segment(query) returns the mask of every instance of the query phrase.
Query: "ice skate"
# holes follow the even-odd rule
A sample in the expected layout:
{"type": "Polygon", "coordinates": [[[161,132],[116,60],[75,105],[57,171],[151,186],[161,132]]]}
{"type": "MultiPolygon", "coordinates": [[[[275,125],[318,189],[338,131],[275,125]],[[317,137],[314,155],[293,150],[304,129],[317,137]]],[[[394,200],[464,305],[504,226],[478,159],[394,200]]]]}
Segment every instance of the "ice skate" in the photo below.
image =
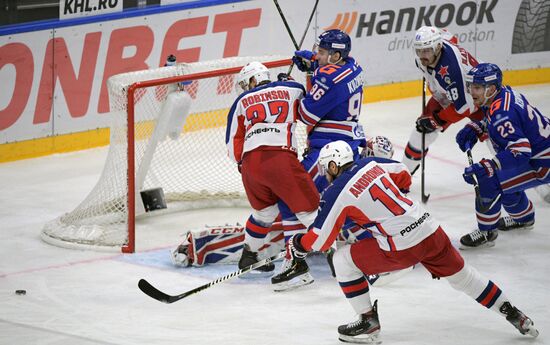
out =
{"type": "Polygon", "coordinates": [[[486,231],[481,231],[478,229],[470,233],[461,237],[460,242],[461,244],[460,249],[469,249],[489,247],[493,247],[495,244],[494,242],[498,236],[498,230],[486,231]]]}
{"type": "Polygon", "coordinates": [[[285,259],[279,273],[271,278],[271,283],[272,281],[274,291],[278,292],[293,289],[313,283],[314,279],[309,272],[309,268],[305,260],[295,261],[285,259]]]}
{"type": "Polygon", "coordinates": [[[498,229],[498,230],[505,231],[516,230],[514,229],[523,230],[529,230],[533,229],[534,225],[534,220],[529,221],[524,223],[519,223],[515,221],[512,217],[508,216],[505,216],[500,218],[497,225],[498,229]]]}
{"type": "Polygon", "coordinates": [[[502,314],[506,315],[506,319],[523,335],[529,335],[536,338],[539,334],[538,330],[534,326],[533,321],[517,308],[513,306],[508,302],[504,302],[499,309],[502,314]]]}
{"type": "Polygon", "coordinates": [[[339,326],[338,328],[339,338],[340,341],[349,343],[368,344],[381,344],[380,334],[380,325],[377,310],[377,301],[375,301],[372,310],[366,313],[360,315],[358,320],[348,324],[339,326]]]}
{"type": "MultiPolygon", "coordinates": [[[[273,275],[274,268],[274,264],[271,262],[263,266],[257,268],[239,277],[243,279],[252,278],[269,277],[273,275]]],[[[258,253],[250,250],[248,245],[245,244],[243,248],[241,257],[238,264],[239,269],[242,269],[258,262],[258,253]]]]}

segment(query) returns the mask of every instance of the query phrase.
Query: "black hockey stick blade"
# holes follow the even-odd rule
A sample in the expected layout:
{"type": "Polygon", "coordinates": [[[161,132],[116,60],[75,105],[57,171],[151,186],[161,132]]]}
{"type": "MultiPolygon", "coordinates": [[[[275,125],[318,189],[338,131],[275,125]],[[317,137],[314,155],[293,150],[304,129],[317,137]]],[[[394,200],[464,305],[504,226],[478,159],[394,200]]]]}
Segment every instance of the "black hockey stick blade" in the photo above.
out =
{"type": "Polygon", "coordinates": [[[209,288],[212,286],[227,280],[244,274],[250,271],[265,265],[280,258],[284,257],[285,252],[283,252],[265,259],[261,260],[254,264],[216,279],[215,280],[196,288],[177,295],[169,295],[159,290],[144,279],[139,279],[138,286],[141,291],[150,297],[164,303],[170,304],[209,288]]]}
{"type": "Polygon", "coordinates": [[[138,283],[138,286],[140,290],[149,296],[161,302],[166,303],[172,303],[176,300],[174,300],[175,296],[172,296],[165,293],[159,290],[152,285],[147,281],[144,279],[140,279],[138,283]]]}
{"type": "Polygon", "coordinates": [[[421,199],[422,203],[426,204],[428,201],[431,194],[429,194],[425,195],[423,191],[422,194],[421,199]]]}

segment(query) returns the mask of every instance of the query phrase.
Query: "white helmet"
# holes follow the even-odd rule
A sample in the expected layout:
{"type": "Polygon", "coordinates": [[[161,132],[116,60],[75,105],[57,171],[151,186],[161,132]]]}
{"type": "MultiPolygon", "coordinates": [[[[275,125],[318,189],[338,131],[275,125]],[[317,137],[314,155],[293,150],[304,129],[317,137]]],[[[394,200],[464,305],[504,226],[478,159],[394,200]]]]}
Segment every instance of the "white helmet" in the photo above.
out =
{"type": "Polygon", "coordinates": [[[270,75],[269,71],[266,66],[261,63],[256,61],[252,61],[242,68],[237,77],[237,84],[243,89],[241,90],[247,91],[249,87],[250,78],[255,77],[257,85],[263,81],[270,81],[270,75]]]}
{"type": "Polygon", "coordinates": [[[392,144],[388,138],[383,136],[378,136],[368,139],[365,149],[361,152],[361,157],[377,157],[391,159],[394,153],[394,149],[392,144]]]}
{"type": "Polygon", "coordinates": [[[325,145],[320,151],[318,161],[319,175],[325,175],[329,165],[329,164],[332,161],[339,167],[351,162],[354,160],[354,154],[350,146],[345,141],[339,140],[325,145]]]}
{"type": "Polygon", "coordinates": [[[442,38],[440,29],[430,26],[423,26],[416,31],[414,42],[413,46],[415,50],[418,50],[427,48],[431,48],[435,51],[437,46],[442,43],[442,38]]]}

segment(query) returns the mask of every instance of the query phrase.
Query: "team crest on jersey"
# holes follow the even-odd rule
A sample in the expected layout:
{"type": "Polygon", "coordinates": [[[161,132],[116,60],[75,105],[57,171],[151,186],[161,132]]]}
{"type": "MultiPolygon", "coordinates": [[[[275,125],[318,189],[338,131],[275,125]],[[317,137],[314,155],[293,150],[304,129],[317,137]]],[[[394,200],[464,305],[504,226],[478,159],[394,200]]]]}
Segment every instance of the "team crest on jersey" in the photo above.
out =
{"type": "Polygon", "coordinates": [[[441,66],[438,71],[437,73],[439,74],[441,78],[446,78],[444,77],[448,76],[448,67],[450,66],[446,65],[448,66],[441,66]]]}

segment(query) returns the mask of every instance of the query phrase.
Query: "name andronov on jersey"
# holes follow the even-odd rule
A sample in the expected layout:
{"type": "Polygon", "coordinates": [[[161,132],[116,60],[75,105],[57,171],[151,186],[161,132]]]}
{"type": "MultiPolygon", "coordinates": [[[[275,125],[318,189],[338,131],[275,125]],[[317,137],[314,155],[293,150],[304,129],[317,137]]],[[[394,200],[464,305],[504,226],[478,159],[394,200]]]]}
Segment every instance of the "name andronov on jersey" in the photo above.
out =
{"type": "Polygon", "coordinates": [[[381,167],[377,165],[370,169],[365,172],[353,185],[348,191],[357,198],[361,195],[361,194],[370,184],[373,180],[385,173],[381,167]]]}

